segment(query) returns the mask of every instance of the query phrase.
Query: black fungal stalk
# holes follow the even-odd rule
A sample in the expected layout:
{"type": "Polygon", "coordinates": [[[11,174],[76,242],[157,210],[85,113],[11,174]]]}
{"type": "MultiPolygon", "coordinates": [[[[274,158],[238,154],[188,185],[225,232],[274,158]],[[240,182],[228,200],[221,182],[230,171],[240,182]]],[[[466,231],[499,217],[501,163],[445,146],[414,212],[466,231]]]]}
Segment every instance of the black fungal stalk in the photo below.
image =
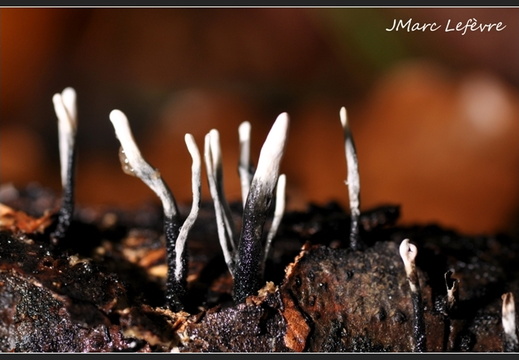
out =
{"type": "Polygon", "coordinates": [[[413,309],[413,325],[414,347],[414,352],[422,352],[426,351],[426,335],[422,300],[419,282],[415,264],[415,260],[417,255],[417,247],[413,244],[410,243],[408,239],[402,241],[399,249],[400,255],[404,263],[406,273],[411,292],[411,297],[413,309]]]}
{"type": "Polygon", "coordinates": [[[221,154],[218,131],[213,129],[205,136],[205,147],[204,154],[208,177],[209,187],[214,204],[219,240],[227,266],[234,280],[234,286],[233,295],[235,302],[242,302],[248,296],[259,290],[265,263],[272,241],[276,233],[282,218],[285,206],[285,175],[279,175],[279,166],[283,155],[289,123],[288,114],[284,113],[278,116],[267,137],[261,151],[256,171],[251,176],[250,153],[250,126],[249,122],[244,122],[239,126],[240,149],[240,157],[238,168],[241,184],[243,207],[241,235],[236,242],[233,221],[223,191],[223,184],[221,164],[221,154]],[[276,203],[272,222],[264,244],[263,232],[267,218],[270,214],[271,204],[274,198],[276,203]]]}
{"type": "Polygon", "coordinates": [[[110,114],[110,119],[114,127],[117,137],[121,144],[120,160],[124,172],[139,178],[156,193],[162,203],[164,214],[164,231],[166,244],[168,273],[166,283],[166,306],[173,311],[179,311],[183,309],[183,299],[186,293],[187,259],[187,254],[185,250],[185,242],[189,232],[197,217],[200,204],[200,176],[201,164],[200,155],[193,137],[188,133],[185,138],[186,144],[193,160],[192,170],[193,202],[190,213],[182,225],[181,223],[176,202],[171,191],[160,175],[161,174],[144,160],[135,142],[126,116],[120,110],[113,110],[110,114]]]}
{"type": "Polygon", "coordinates": [[[233,295],[235,302],[243,302],[247,296],[254,294],[260,287],[263,268],[264,253],[262,241],[263,230],[278,181],[280,163],[283,156],[287,136],[289,121],[287,113],[282,113],[276,120],[269,133],[261,150],[256,171],[253,177],[244,207],[241,235],[235,260],[234,283],[233,295]]]}
{"type": "Polygon", "coordinates": [[[360,207],[360,181],[356,151],[355,145],[347,119],[347,114],[346,110],[343,106],[340,110],[340,119],[342,124],[344,135],[345,149],[347,164],[347,176],[346,185],[348,186],[350,209],[351,224],[350,233],[350,247],[354,250],[358,250],[362,248],[362,243],[360,242],[359,229],[360,207]]]}
{"type": "Polygon", "coordinates": [[[76,153],[77,114],[76,101],[76,94],[74,89],[69,87],[63,90],[61,94],[57,93],[53,97],[54,108],[58,119],[58,131],[60,160],[62,189],[63,189],[61,205],[58,214],[57,224],[55,230],[51,233],[50,238],[53,245],[57,245],[62,239],[64,239],[72,221],[74,210],[75,161],[76,153]]]}

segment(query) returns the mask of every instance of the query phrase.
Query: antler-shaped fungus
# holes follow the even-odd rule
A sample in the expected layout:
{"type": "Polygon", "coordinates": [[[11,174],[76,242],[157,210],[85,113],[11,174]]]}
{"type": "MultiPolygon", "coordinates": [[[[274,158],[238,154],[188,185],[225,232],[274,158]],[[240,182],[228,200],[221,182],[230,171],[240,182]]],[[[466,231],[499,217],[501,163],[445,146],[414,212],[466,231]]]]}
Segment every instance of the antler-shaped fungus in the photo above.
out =
{"type": "Polygon", "coordinates": [[[114,127],[117,137],[121,144],[120,158],[124,172],[139,178],[156,193],[162,203],[164,214],[164,229],[166,241],[168,272],[166,284],[166,304],[171,310],[176,311],[183,309],[182,300],[186,292],[187,256],[185,249],[185,243],[189,232],[197,217],[200,204],[200,194],[201,182],[200,178],[201,166],[200,154],[193,137],[188,133],[185,137],[186,145],[193,160],[192,171],[192,179],[193,201],[190,213],[182,225],[174,197],[169,188],[160,175],[159,171],[155,169],[144,160],[135,142],[126,116],[120,110],[113,110],[110,114],[110,119],[114,127]]]}

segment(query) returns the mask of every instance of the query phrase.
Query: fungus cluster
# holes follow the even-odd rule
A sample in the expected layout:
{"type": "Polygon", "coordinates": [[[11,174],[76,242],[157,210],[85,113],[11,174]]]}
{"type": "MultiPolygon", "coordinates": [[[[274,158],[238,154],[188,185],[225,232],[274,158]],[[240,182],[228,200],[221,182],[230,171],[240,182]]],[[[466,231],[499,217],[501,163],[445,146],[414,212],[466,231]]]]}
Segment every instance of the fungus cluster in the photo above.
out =
{"type": "MultiPolygon", "coordinates": [[[[243,207],[241,227],[238,233],[232,218],[230,208],[224,193],[221,149],[218,129],[213,129],[205,135],[203,155],[210,193],[214,206],[218,237],[224,258],[234,282],[233,297],[235,303],[242,303],[261,288],[265,264],[273,241],[283,217],[285,206],[286,176],[280,173],[280,167],[286,145],[289,126],[289,115],[283,112],[275,120],[261,149],[255,170],[250,161],[250,144],[251,124],[243,121],[238,130],[240,153],[238,164],[243,207]],[[267,223],[271,223],[268,232],[264,229],[267,223]]],[[[143,157],[135,141],[127,117],[119,110],[114,110],[108,115],[121,146],[119,154],[123,171],[142,180],[160,199],[163,210],[168,272],[166,281],[165,304],[171,311],[181,311],[184,307],[183,301],[186,293],[187,260],[186,243],[191,229],[197,218],[201,202],[201,185],[202,159],[194,137],[190,134],[185,134],[185,142],[192,161],[192,187],[193,199],[190,212],[182,222],[174,196],[157,169],[151,166],[143,157]]],[[[76,149],[75,142],[77,126],[76,93],[72,88],[66,88],[62,93],[54,95],[53,102],[58,121],[60,159],[63,194],[55,229],[51,234],[51,242],[56,246],[65,237],[73,216],[74,208],[74,165],[76,149]]],[[[338,112],[343,129],[347,171],[347,183],[350,206],[350,220],[349,243],[352,251],[362,251],[364,246],[359,230],[360,214],[360,184],[357,155],[345,107],[338,112]]],[[[424,307],[415,260],[419,249],[407,239],[403,239],[399,249],[409,287],[413,313],[413,351],[422,352],[426,350],[426,328],[424,318],[424,307]]],[[[514,296],[510,291],[502,295],[502,312],[503,344],[505,351],[517,351],[519,347],[517,332],[514,296]]],[[[459,282],[452,278],[453,270],[445,273],[446,295],[444,313],[447,319],[456,312],[458,304],[459,282]]]]}
{"type": "MultiPolygon", "coordinates": [[[[274,124],[262,148],[256,171],[251,177],[249,160],[250,138],[246,131],[247,123],[242,124],[240,135],[242,142],[240,169],[250,169],[240,173],[242,177],[242,191],[244,198],[243,221],[241,235],[237,241],[229,206],[223,191],[222,161],[218,130],[213,129],[206,135],[204,145],[204,156],[211,195],[213,199],[219,239],[227,266],[234,279],[234,298],[236,302],[241,302],[259,289],[264,262],[268,253],[268,249],[278,227],[284,210],[284,200],[285,176],[278,176],[288,130],[288,114],[281,114],[274,124]],[[274,217],[265,245],[261,244],[263,231],[277,183],[278,187],[274,217]]],[[[135,142],[127,119],[121,111],[113,110],[109,116],[121,145],[120,155],[124,172],[139,178],[156,193],[162,202],[164,214],[164,231],[166,239],[168,278],[166,285],[166,299],[168,307],[173,310],[183,309],[182,299],[186,293],[187,259],[185,243],[190,230],[196,219],[200,205],[201,171],[201,161],[198,148],[192,135],[186,134],[185,141],[193,160],[192,173],[193,203],[189,217],[180,225],[180,216],[173,194],[161,177],[159,171],[155,169],[144,160],[135,142]]]]}
{"type": "Polygon", "coordinates": [[[282,113],[275,121],[262,147],[256,169],[252,175],[250,161],[250,124],[246,122],[242,123],[239,128],[240,146],[240,152],[239,171],[241,183],[243,210],[242,226],[240,236],[236,240],[234,226],[227,202],[223,193],[223,184],[221,164],[221,155],[218,130],[213,129],[207,134],[205,140],[206,147],[205,156],[211,195],[214,203],[220,242],[228,268],[234,280],[233,296],[236,302],[241,302],[248,296],[255,293],[260,287],[265,263],[272,240],[280,223],[284,210],[285,185],[286,181],[284,174],[279,175],[279,168],[283,156],[288,130],[289,121],[287,113],[282,113]],[[272,223],[265,241],[263,236],[264,228],[273,200],[276,203],[272,223]]]}
{"type": "Polygon", "coordinates": [[[192,182],[193,200],[191,210],[186,220],[182,223],[175,199],[171,191],[160,175],[159,171],[146,162],[142,156],[138,147],[135,142],[126,116],[119,110],[113,110],[110,114],[110,119],[114,127],[117,137],[121,143],[120,158],[123,171],[142,180],[161,199],[164,215],[164,232],[166,240],[166,244],[168,271],[166,286],[166,298],[167,306],[172,310],[177,311],[183,308],[182,300],[186,293],[187,257],[185,244],[189,233],[197,217],[201,199],[201,163],[199,151],[192,134],[185,134],[185,141],[189,152],[192,158],[192,182]]]}

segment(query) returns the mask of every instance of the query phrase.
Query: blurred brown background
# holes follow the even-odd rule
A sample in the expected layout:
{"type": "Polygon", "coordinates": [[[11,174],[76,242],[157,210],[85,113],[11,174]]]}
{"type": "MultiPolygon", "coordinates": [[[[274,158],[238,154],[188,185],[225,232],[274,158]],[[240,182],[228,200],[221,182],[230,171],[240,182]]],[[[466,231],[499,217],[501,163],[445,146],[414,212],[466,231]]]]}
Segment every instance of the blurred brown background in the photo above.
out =
{"type": "MultiPolygon", "coordinates": [[[[468,233],[516,231],[519,199],[519,9],[478,8],[408,8],[259,8],[245,9],[189,8],[135,9],[66,8],[0,8],[1,64],[0,182],[22,186],[33,181],[60,191],[56,117],[51,102],[52,95],[70,85],[77,90],[79,118],[77,200],[81,205],[100,204],[136,206],[144,201],[158,201],[143,183],[122,173],[117,154],[118,144],[107,114],[116,107],[127,114],[144,157],[158,168],[180,202],[190,202],[190,158],[183,141],[184,133],[192,133],[203,152],[203,137],[212,127],[220,130],[224,160],[224,179],[227,197],[239,200],[237,125],[246,119],[252,123],[252,159],[256,161],[262,143],[277,114],[286,110],[292,118],[287,152],[281,167],[288,180],[288,205],[293,209],[304,209],[309,202],[322,204],[335,199],[347,207],[346,167],[339,113],[340,106],[347,107],[360,161],[362,209],[368,209],[382,203],[402,204],[402,223],[438,223],[468,233]],[[386,31],[395,18],[442,24],[476,18],[480,23],[502,22],[507,26],[503,32],[466,33],[386,31]]],[[[204,170],[203,195],[209,199],[204,170]]]]}

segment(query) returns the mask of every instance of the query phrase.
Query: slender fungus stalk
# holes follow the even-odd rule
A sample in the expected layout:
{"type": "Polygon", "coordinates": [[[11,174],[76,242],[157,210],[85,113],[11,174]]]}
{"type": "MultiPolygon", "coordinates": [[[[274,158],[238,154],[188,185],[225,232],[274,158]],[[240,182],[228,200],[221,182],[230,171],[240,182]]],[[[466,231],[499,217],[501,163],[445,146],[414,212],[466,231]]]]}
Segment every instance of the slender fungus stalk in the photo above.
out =
{"type": "Polygon", "coordinates": [[[409,285],[410,285],[414,316],[413,319],[414,351],[417,352],[424,352],[426,349],[425,324],[423,314],[423,309],[419,282],[415,264],[415,259],[417,255],[417,247],[413,244],[410,243],[408,239],[402,241],[399,249],[400,255],[403,261],[409,285]]]}
{"type": "Polygon", "coordinates": [[[504,352],[515,352],[519,351],[519,343],[517,335],[516,321],[515,302],[513,294],[509,292],[502,295],[502,324],[504,331],[504,352]]]}
{"type": "Polygon", "coordinates": [[[74,185],[75,175],[74,171],[75,159],[75,141],[77,130],[77,121],[76,94],[74,89],[69,87],[63,90],[61,94],[58,93],[53,96],[54,109],[58,119],[58,131],[61,174],[61,179],[63,191],[62,203],[59,212],[57,226],[53,233],[50,236],[52,243],[55,245],[64,238],[71,222],[74,210],[74,185]]]}
{"type": "Polygon", "coordinates": [[[245,121],[246,122],[241,123],[239,127],[240,156],[238,169],[241,183],[242,197],[243,207],[245,204],[249,190],[252,178],[252,174],[250,162],[250,140],[251,126],[249,122],[245,121]]]}
{"type": "Polygon", "coordinates": [[[236,246],[234,238],[234,226],[228,205],[223,192],[222,166],[220,144],[218,131],[213,129],[205,136],[204,155],[208,178],[209,187],[212,199],[214,204],[218,235],[220,243],[224,256],[225,261],[230,272],[234,277],[234,260],[232,254],[235,250],[236,246]]]}
{"type": "Polygon", "coordinates": [[[122,162],[123,171],[128,174],[139,178],[151,189],[155,192],[162,202],[165,217],[173,219],[178,217],[178,209],[174,198],[170,190],[160,175],[159,171],[147,163],[142,156],[133,136],[126,116],[120,110],[113,110],[110,114],[110,119],[114,127],[117,137],[121,144],[121,149],[120,158],[122,162]]]}
{"type": "Polygon", "coordinates": [[[201,202],[201,159],[199,151],[193,136],[190,134],[185,134],[185,142],[192,159],[192,189],[193,197],[192,206],[189,214],[180,228],[175,250],[176,255],[175,260],[176,265],[174,272],[175,283],[181,283],[186,280],[187,273],[187,269],[185,257],[186,252],[184,250],[187,237],[191,229],[197,218],[201,202]]]}
{"type": "Polygon", "coordinates": [[[234,236],[234,226],[229,205],[225,197],[224,192],[222,161],[221,149],[220,145],[219,134],[217,130],[213,130],[209,132],[210,138],[210,147],[214,163],[213,164],[213,171],[216,187],[216,188],[220,203],[220,209],[222,212],[225,228],[229,239],[230,244],[233,250],[236,248],[236,244],[234,236]]]}
{"type": "MultiPolygon", "coordinates": [[[[251,125],[247,121],[240,124],[239,129],[240,153],[239,172],[241,183],[243,206],[245,205],[253,174],[250,162],[250,143],[251,125]]],[[[279,177],[276,189],[276,203],[272,223],[268,233],[264,249],[264,253],[263,266],[264,266],[269,254],[272,241],[276,234],[284,214],[285,206],[286,175],[282,174],[279,177]]]]}
{"type": "Polygon", "coordinates": [[[193,159],[193,203],[191,211],[183,227],[180,223],[176,202],[170,190],[161,177],[159,172],[146,162],[142,156],[135,142],[126,116],[120,110],[113,110],[110,114],[110,119],[114,127],[117,137],[121,144],[120,158],[124,172],[137,177],[143,181],[149,188],[153,190],[160,199],[162,203],[164,214],[164,229],[166,241],[168,272],[166,287],[166,301],[168,308],[176,312],[183,308],[182,299],[186,291],[185,278],[187,270],[184,246],[188,233],[197,215],[200,202],[200,157],[194,139],[188,134],[185,139],[188,149],[193,159]]]}
{"type": "Polygon", "coordinates": [[[240,240],[235,260],[234,287],[234,302],[242,302],[248,296],[259,290],[263,258],[262,239],[263,229],[278,180],[279,168],[284,151],[288,129],[289,121],[287,113],[283,113],[278,116],[267,137],[261,150],[256,171],[253,178],[244,208],[240,240]]]}
{"type": "Polygon", "coordinates": [[[284,214],[285,206],[286,174],[281,174],[278,179],[276,190],[276,201],[273,220],[267,236],[264,250],[264,254],[263,265],[264,265],[268,257],[270,250],[271,244],[273,239],[276,234],[284,214]]]}
{"type": "Polygon", "coordinates": [[[346,183],[348,187],[351,217],[350,246],[353,250],[357,250],[361,248],[359,236],[360,199],[360,181],[359,176],[358,163],[355,146],[349,125],[347,119],[347,113],[345,107],[340,108],[340,117],[344,133],[345,149],[347,164],[347,179],[346,183]]]}

